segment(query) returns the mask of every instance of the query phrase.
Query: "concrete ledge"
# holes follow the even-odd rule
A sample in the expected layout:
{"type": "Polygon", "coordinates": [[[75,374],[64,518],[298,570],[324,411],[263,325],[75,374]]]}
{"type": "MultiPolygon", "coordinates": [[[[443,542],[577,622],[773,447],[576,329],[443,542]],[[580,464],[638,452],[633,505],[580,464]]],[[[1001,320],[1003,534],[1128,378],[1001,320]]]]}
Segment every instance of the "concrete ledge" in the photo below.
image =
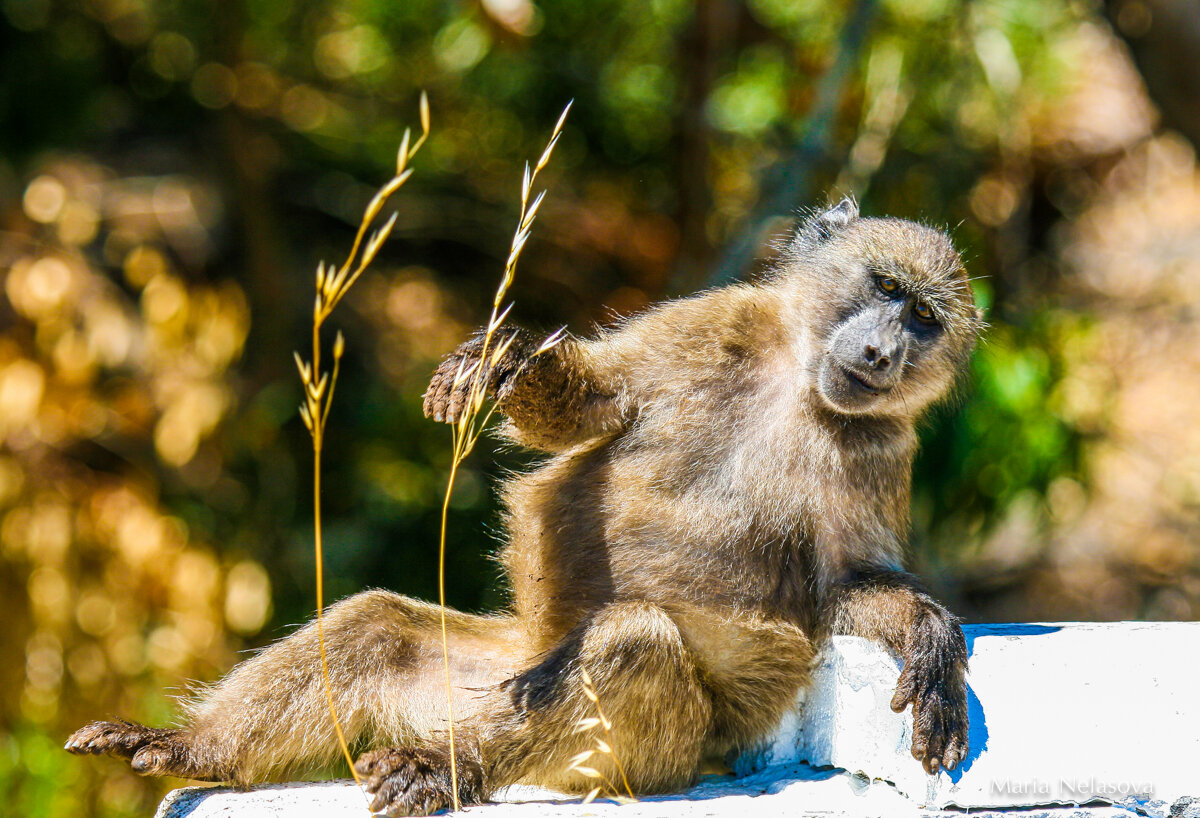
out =
{"type": "MultiPolygon", "coordinates": [[[[503,795],[505,802],[468,810],[486,816],[585,816],[621,810],[621,816],[715,816],[828,814],[906,816],[992,815],[1019,809],[1027,818],[1085,815],[1100,818],[1141,814],[1161,818],[1200,818],[1200,623],[1116,623],[1108,624],[1020,624],[965,627],[970,655],[971,750],[958,770],[927,777],[910,755],[911,714],[892,714],[889,705],[900,664],[871,642],[839,636],[823,651],[814,684],[766,745],[734,762],[739,776],[708,777],[689,792],[623,806],[601,802],[586,805],[537,788],[513,787],[503,795]]],[[[159,808],[158,818],[215,818],[219,816],[362,816],[368,802],[348,781],[259,788],[249,793],[220,788],[188,788],[172,792],[159,808]]]]}

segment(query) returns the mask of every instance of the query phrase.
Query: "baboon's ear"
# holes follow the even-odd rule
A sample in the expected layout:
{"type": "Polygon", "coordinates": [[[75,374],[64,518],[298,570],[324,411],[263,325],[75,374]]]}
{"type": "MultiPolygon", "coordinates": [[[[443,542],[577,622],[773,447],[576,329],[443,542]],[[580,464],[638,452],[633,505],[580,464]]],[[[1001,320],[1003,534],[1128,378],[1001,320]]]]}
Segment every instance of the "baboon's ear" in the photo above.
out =
{"type": "Polygon", "coordinates": [[[838,204],[824,211],[810,217],[797,224],[792,243],[795,247],[814,246],[825,241],[859,217],[857,203],[851,197],[846,197],[838,204]]]}

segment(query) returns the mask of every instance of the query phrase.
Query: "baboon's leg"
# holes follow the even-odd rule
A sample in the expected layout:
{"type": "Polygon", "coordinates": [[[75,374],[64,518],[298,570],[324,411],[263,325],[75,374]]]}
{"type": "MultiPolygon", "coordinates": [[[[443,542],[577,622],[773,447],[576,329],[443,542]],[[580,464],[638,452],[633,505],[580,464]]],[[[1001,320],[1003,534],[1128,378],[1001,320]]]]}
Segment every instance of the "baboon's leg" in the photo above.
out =
{"type": "Polygon", "coordinates": [[[905,663],[891,705],[899,713],[912,703],[914,728],[912,754],[930,774],[942,768],[953,769],[968,752],[968,721],[965,674],[968,661],[965,640],[957,619],[927,594],[913,576],[901,572],[866,572],[836,592],[833,633],[864,636],[880,642],[905,663]]]}
{"type": "Polygon", "coordinates": [[[691,609],[677,614],[676,618],[687,644],[693,648],[703,669],[703,680],[712,700],[712,728],[706,753],[710,757],[724,757],[729,751],[756,747],[779,723],[785,712],[794,706],[798,692],[809,680],[815,653],[812,643],[802,629],[786,621],[747,614],[731,617],[726,613],[702,609],[691,609]]]}
{"type": "MultiPolygon", "coordinates": [[[[614,603],[597,612],[563,640],[558,648],[493,693],[490,708],[463,722],[456,739],[460,796],[464,804],[476,802],[497,789],[520,780],[569,791],[584,792],[607,781],[620,792],[624,789],[618,758],[635,794],[679,790],[694,780],[711,725],[712,707],[701,681],[701,673],[675,622],[664,610],[649,603],[614,603]],[[613,724],[609,734],[601,727],[579,731],[582,720],[598,717],[596,705],[585,693],[584,672],[590,676],[600,707],[613,724]],[[574,755],[597,748],[596,739],[603,739],[616,755],[596,751],[584,764],[604,776],[599,780],[568,768],[574,755]]],[[[449,757],[443,748],[392,748],[365,754],[357,765],[376,797],[371,808],[393,815],[423,814],[450,804],[449,757]]]]}
{"type": "MultiPolygon", "coordinates": [[[[65,745],[73,753],[104,753],[128,759],[137,772],[245,784],[260,782],[301,766],[326,763],[336,758],[338,749],[322,680],[316,623],[312,622],[237,666],[228,676],[188,705],[188,724],[180,729],[160,730],[123,722],[97,722],[78,730],[65,745]]],[[[348,742],[366,738],[374,742],[415,744],[445,726],[446,708],[438,607],[382,591],[368,591],[335,604],[325,613],[324,622],[331,692],[348,742]]],[[[524,664],[513,620],[471,616],[451,611],[448,620],[456,717],[473,714],[483,703],[481,689],[498,684],[524,664]]]]}

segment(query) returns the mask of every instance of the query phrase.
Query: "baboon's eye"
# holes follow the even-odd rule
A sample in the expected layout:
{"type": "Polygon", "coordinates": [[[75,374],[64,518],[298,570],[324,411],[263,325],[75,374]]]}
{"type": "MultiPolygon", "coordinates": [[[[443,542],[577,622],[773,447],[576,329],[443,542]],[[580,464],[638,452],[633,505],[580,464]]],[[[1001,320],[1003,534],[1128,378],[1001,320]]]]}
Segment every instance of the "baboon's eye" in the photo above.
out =
{"type": "Polygon", "coordinates": [[[877,285],[884,293],[893,294],[897,292],[900,288],[900,284],[896,279],[889,277],[880,277],[877,281],[877,285]]]}
{"type": "Polygon", "coordinates": [[[919,320],[926,323],[933,323],[935,320],[935,315],[931,308],[923,302],[917,302],[912,310],[919,320]]]}

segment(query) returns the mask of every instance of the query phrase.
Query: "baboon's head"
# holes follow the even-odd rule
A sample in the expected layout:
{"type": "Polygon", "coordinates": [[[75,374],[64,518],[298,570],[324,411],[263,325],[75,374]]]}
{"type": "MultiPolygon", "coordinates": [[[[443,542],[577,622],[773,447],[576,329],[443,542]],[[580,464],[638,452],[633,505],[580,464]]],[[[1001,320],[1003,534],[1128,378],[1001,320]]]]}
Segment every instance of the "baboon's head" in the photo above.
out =
{"type": "Polygon", "coordinates": [[[789,248],[786,276],[797,287],[795,300],[805,332],[812,385],[824,405],[838,413],[913,416],[947,394],[968,360],[982,323],[961,259],[943,232],[901,219],[860,218],[854,201],[847,200],[800,223],[789,248]]]}

